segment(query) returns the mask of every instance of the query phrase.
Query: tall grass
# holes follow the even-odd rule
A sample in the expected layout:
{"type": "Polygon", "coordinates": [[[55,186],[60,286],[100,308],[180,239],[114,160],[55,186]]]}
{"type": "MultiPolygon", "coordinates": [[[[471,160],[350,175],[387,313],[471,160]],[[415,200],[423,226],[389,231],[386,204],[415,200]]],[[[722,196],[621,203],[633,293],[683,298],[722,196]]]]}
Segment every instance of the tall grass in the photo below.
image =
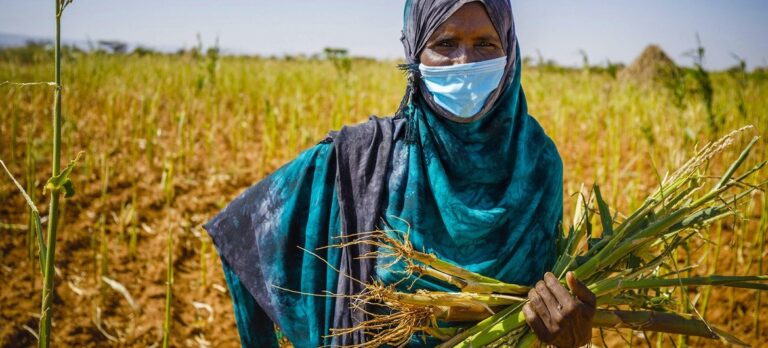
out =
{"type": "MultiPolygon", "coordinates": [[[[93,327],[89,299],[73,296],[67,283],[81,272],[87,273],[85,288],[98,289],[103,275],[119,281],[131,290],[146,311],[135,314],[117,307],[105,307],[101,317],[116,333],[125,329],[117,325],[133,314],[137,323],[149,323],[154,329],[138,329],[135,337],[125,338],[125,346],[149,346],[158,342],[165,317],[164,307],[167,253],[164,224],[180,215],[195,229],[242,190],[323,138],[328,131],[363,121],[371,114],[392,115],[401,98],[405,82],[394,61],[379,62],[352,58],[350,70],[340,73],[332,61],[306,58],[272,59],[251,57],[172,55],[116,55],[78,52],[62,46],[62,79],[67,85],[61,107],[69,117],[61,128],[61,157],[71,158],[79,148],[91,153],[73,175],[79,195],[67,200],[66,224],[60,223],[58,237],[67,249],[56,254],[61,278],[54,283],[66,310],[58,310],[55,331],[64,330],[64,337],[53,337],[53,344],[64,345],[74,326],[87,329],[93,327]],[[89,238],[89,226],[98,235],[84,253],[78,240],[89,238]],[[114,219],[131,211],[131,220],[114,219]],[[127,235],[117,239],[122,224],[127,235]]],[[[706,107],[701,96],[687,93],[676,107],[676,93],[663,87],[649,90],[620,82],[606,72],[524,66],[523,80],[530,112],[556,142],[564,163],[565,217],[573,216],[572,197],[584,183],[600,182],[605,201],[618,211],[632,211],[642,203],[641,197],[657,187],[656,172],[662,174],[688,157],[697,145],[712,137],[706,107]]],[[[172,321],[185,319],[194,308],[176,304],[203,301],[215,308],[216,321],[204,329],[174,325],[173,340],[192,339],[204,333],[213,346],[233,346],[234,337],[214,333],[235,332],[228,295],[221,292],[223,281],[210,240],[187,233],[174,234],[175,281],[172,321]],[[208,284],[198,293],[198,284],[208,284]]],[[[53,117],[49,89],[41,87],[2,88],[0,100],[17,108],[0,108],[0,158],[11,159],[12,112],[18,113],[16,162],[7,162],[11,172],[28,179],[29,196],[38,200],[41,187],[31,181],[49,176],[41,151],[52,146],[53,130],[40,120],[53,117]],[[27,155],[32,165],[25,170],[27,155]]],[[[734,129],[750,123],[763,135],[768,127],[768,80],[749,72],[745,80],[732,73],[708,72],[713,89],[712,106],[718,112],[720,129],[734,129]],[[742,97],[746,116],[739,111],[742,97]]],[[[756,216],[743,216],[747,220],[735,234],[732,220],[706,230],[714,244],[703,244],[691,249],[692,273],[699,276],[729,272],[732,267],[747,269],[749,259],[755,272],[761,249],[756,216]],[[746,258],[738,260],[738,245],[746,258]]],[[[0,81],[43,81],[54,62],[42,45],[24,52],[4,51],[0,66],[0,81]]],[[[720,309],[728,307],[728,292],[714,289],[709,297],[705,316],[720,326],[733,321],[739,337],[758,339],[744,334],[759,312],[765,314],[765,296],[756,308],[757,297],[735,299],[735,319],[720,309]]],[[[28,214],[10,181],[0,180],[0,206],[0,222],[23,226],[28,214]]],[[[5,310],[20,308],[10,327],[22,327],[39,307],[28,299],[30,295],[14,292],[5,310]]],[[[25,246],[0,256],[2,263],[14,267],[29,256],[25,246]]],[[[2,241],[25,240],[23,234],[3,230],[2,241]]],[[[768,147],[759,142],[754,149],[754,158],[766,158],[768,147]]],[[[109,291],[104,291],[102,306],[115,306],[109,291]]],[[[715,159],[709,164],[714,171],[727,164],[715,159]]],[[[97,346],[103,338],[97,333],[87,337],[97,346]]],[[[705,298],[700,296],[695,303],[700,312],[705,298]]],[[[765,339],[765,320],[761,320],[761,339],[765,339]]]]}

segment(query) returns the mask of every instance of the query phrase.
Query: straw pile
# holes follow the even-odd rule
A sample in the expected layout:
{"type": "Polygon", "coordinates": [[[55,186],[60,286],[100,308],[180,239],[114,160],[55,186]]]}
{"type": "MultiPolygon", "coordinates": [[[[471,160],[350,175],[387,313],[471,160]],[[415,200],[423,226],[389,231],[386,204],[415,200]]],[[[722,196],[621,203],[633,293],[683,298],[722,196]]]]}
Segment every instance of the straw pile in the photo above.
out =
{"type": "Polygon", "coordinates": [[[664,51],[658,45],[649,45],[644,50],[633,62],[632,64],[621,71],[619,75],[620,80],[631,81],[643,85],[650,85],[667,80],[671,76],[679,69],[664,51]]]}

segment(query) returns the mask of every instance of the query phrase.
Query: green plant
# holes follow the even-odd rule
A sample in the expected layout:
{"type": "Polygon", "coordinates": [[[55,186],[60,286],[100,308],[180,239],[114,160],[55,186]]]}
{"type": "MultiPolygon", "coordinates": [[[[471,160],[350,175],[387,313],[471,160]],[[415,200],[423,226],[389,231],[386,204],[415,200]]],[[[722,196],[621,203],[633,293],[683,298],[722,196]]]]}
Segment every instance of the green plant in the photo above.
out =
{"type": "Polygon", "coordinates": [[[744,92],[748,86],[748,77],[746,60],[742,58],[735,54],[732,54],[733,58],[737,60],[738,64],[733,68],[729,70],[730,74],[733,76],[737,83],[736,94],[737,92],[737,109],[740,115],[744,120],[748,117],[747,113],[746,104],[744,97],[744,92]]]}
{"type": "MultiPolygon", "coordinates": [[[[747,180],[768,163],[764,161],[736,175],[759,138],[753,138],[727,170],[711,185],[705,183],[711,180],[704,168],[713,157],[735,142],[738,136],[746,127],[705,146],[679,169],[661,180],[658,187],[641,206],[621,221],[617,221],[603,198],[599,187],[595,185],[592,197],[579,200],[571,229],[557,241],[559,255],[552,272],[562,279],[568,271],[584,282],[597,297],[599,311],[593,324],[597,327],[626,327],[681,335],[677,344],[687,344],[689,335],[718,339],[732,344],[745,345],[741,340],[710,325],[700,317],[687,314],[690,307],[685,289],[690,286],[720,286],[768,291],[768,275],[745,276],[729,275],[691,276],[689,264],[679,269],[676,254],[681,251],[687,253],[691,240],[699,237],[701,228],[722,219],[738,214],[737,207],[768,182],[748,185],[747,180]],[[593,215],[602,233],[596,234],[592,226],[593,215]],[[674,296],[675,289],[680,289],[680,295],[674,296]]],[[[392,260],[378,267],[387,267],[400,262],[405,263],[406,276],[401,281],[408,281],[410,275],[425,276],[455,286],[461,292],[433,292],[421,290],[414,293],[399,293],[393,285],[385,285],[374,282],[365,284],[367,289],[355,297],[355,306],[365,303],[389,308],[383,314],[369,313],[371,318],[349,329],[331,331],[334,336],[361,329],[372,338],[366,347],[376,347],[383,344],[404,344],[415,333],[425,331],[446,341],[440,347],[475,347],[490,344],[503,338],[523,348],[536,343],[536,337],[527,327],[522,310],[528,287],[503,282],[471,272],[414,249],[408,239],[408,233],[387,229],[359,234],[370,238],[343,239],[335,248],[358,244],[369,244],[377,247],[374,255],[392,260]],[[476,325],[465,330],[435,325],[439,321],[475,321],[476,325]],[[451,316],[453,312],[464,313],[461,317],[451,316]],[[505,308],[495,313],[491,308],[505,308]]]]}
{"type": "Polygon", "coordinates": [[[167,243],[167,261],[166,265],[167,269],[166,276],[166,287],[165,308],[163,326],[163,336],[162,347],[166,348],[170,346],[170,341],[172,326],[172,310],[173,288],[174,275],[173,274],[173,232],[172,228],[168,228],[167,243]]]}
{"type": "MultiPolygon", "coordinates": [[[[56,245],[56,235],[59,217],[59,200],[61,187],[52,186],[50,190],[50,200],[46,250],[43,277],[42,303],[39,338],[39,347],[48,347],[50,342],[53,294],[54,278],[54,265],[56,245]]],[[[60,171],[61,143],[61,94],[62,90],[61,75],[61,18],[65,7],[72,0],[55,0],[56,4],[55,20],[56,26],[54,59],[55,67],[55,77],[53,131],[52,177],[58,176],[60,171]]]]}
{"type": "Polygon", "coordinates": [[[717,134],[721,126],[721,122],[714,110],[713,104],[714,100],[714,90],[710,75],[704,68],[705,50],[701,42],[700,38],[697,33],[697,48],[687,54],[693,59],[694,69],[690,72],[696,84],[695,92],[702,98],[708,118],[708,125],[712,134],[717,134]]]}

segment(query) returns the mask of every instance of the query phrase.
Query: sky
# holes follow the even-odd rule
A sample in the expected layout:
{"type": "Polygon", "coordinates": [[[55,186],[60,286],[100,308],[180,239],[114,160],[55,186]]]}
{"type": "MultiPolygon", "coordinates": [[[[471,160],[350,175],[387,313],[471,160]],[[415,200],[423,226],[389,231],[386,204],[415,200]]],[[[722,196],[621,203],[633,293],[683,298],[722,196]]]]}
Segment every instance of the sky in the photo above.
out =
{"type": "MultiPolygon", "coordinates": [[[[318,53],[325,47],[348,48],[351,54],[387,59],[401,57],[403,51],[399,40],[404,0],[133,0],[74,0],[65,13],[62,25],[62,37],[71,41],[100,40],[117,40],[163,49],[171,49],[194,46],[198,32],[205,45],[212,45],[218,37],[221,46],[226,52],[271,55],[318,53]]],[[[659,44],[677,63],[690,64],[691,59],[684,54],[695,46],[697,32],[707,52],[706,68],[723,69],[737,64],[733,54],[745,58],[749,67],[768,65],[768,0],[511,0],[522,54],[536,58],[540,56],[568,65],[581,65],[580,50],[586,52],[591,63],[619,62],[630,63],[649,43],[659,44]]],[[[0,0],[0,34],[15,34],[38,38],[51,38],[54,32],[53,11],[54,0],[0,0]]]]}

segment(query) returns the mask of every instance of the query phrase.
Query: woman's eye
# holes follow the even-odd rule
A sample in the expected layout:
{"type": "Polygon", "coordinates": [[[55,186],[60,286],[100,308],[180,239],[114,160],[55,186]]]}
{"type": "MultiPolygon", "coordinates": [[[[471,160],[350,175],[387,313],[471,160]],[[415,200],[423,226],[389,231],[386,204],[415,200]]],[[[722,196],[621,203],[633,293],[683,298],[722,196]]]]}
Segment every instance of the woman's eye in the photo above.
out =
{"type": "Polygon", "coordinates": [[[451,47],[451,42],[447,41],[441,41],[436,45],[439,47],[451,47]]]}
{"type": "Polygon", "coordinates": [[[478,44],[478,46],[483,47],[494,47],[494,45],[492,43],[483,41],[478,44]]]}

